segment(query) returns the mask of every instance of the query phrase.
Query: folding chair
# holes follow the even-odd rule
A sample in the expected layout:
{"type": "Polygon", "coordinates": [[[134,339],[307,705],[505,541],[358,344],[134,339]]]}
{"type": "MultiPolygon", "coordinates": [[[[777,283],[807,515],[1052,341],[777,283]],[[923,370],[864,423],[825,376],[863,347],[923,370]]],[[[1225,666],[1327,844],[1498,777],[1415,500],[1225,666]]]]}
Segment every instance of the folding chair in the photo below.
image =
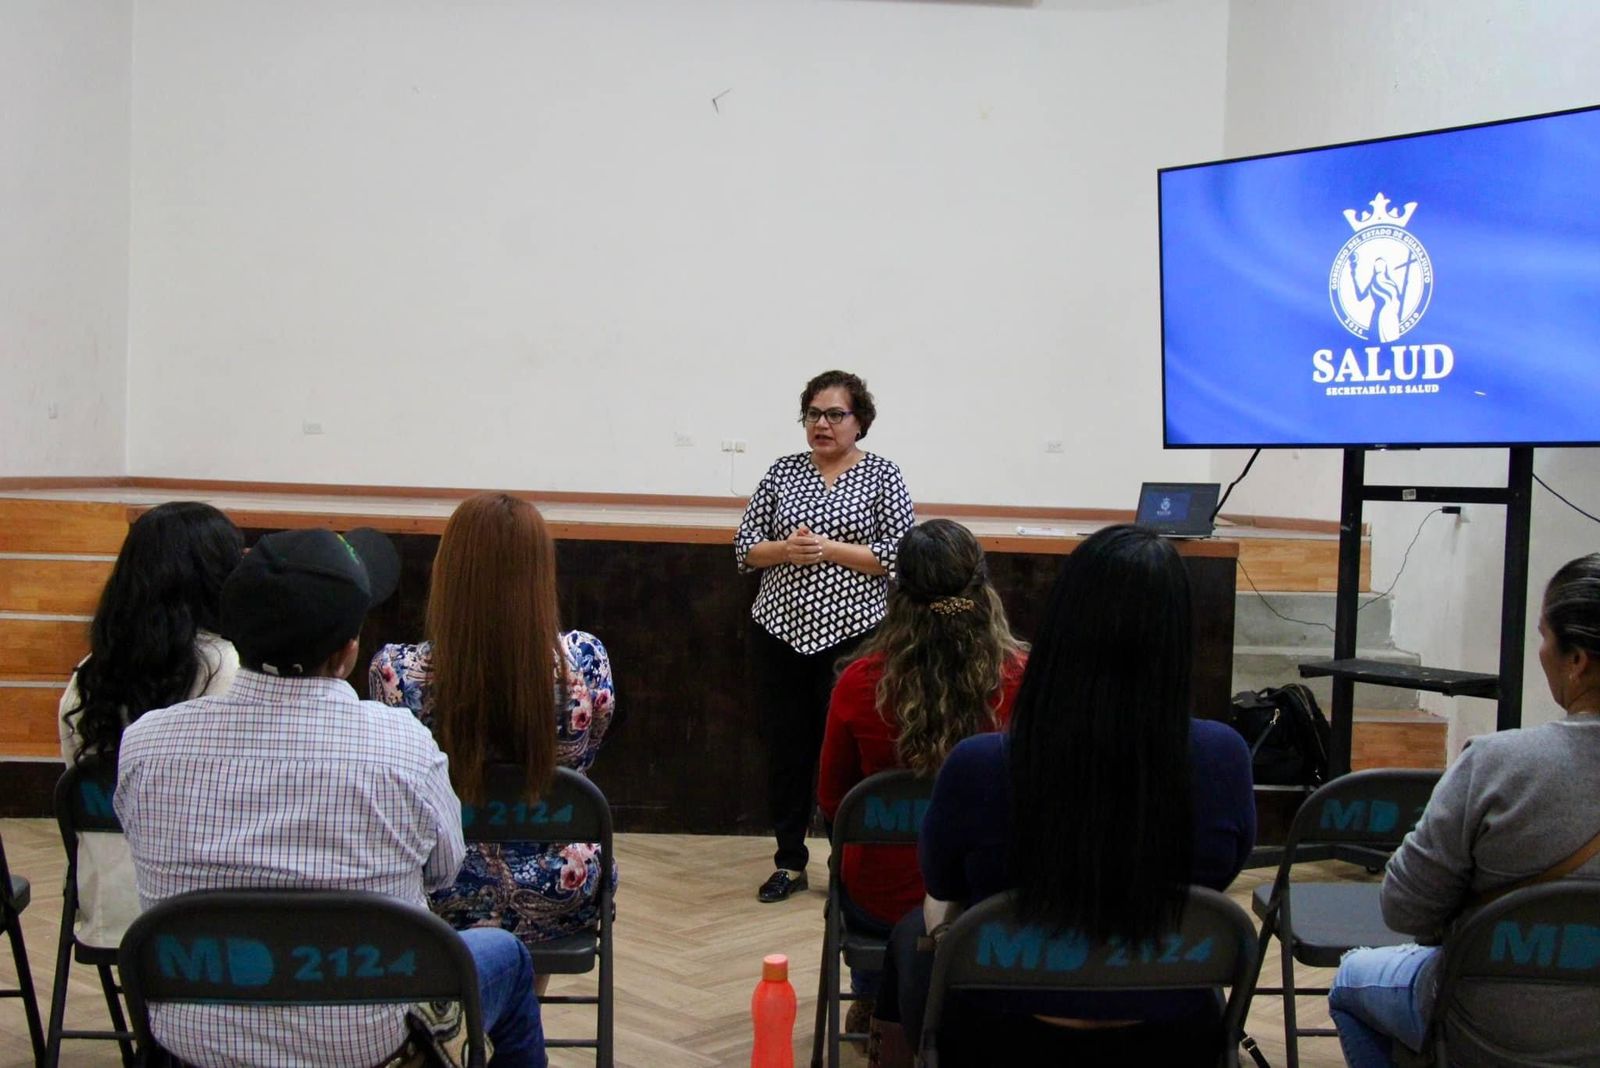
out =
{"type": "Polygon", "coordinates": [[[62,1040],[113,1040],[119,1042],[124,1065],[134,1064],[133,1033],[125,1020],[113,967],[117,964],[117,947],[90,946],[78,940],[74,930],[79,908],[78,877],[79,832],[123,833],[112,805],[115,784],[116,760],[90,756],[77,763],[69,763],[54,790],[54,809],[67,859],[56,962],[51,995],[45,1067],[54,1068],[60,1063],[62,1040]],[[72,962],[96,967],[112,1025],[112,1030],[71,1030],[63,1028],[72,962]]]}
{"type": "Polygon", "coordinates": [[[27,957],[20,915],[31,901],[31,886],[27,879],[10,874],[5,854],[3,840],[0,840],[0,920],[9,938],[19,984],[17,988],[0,989],[0,997],[7,998],[17,997],[22,1000],[35,1062],[43,1065],[46,1049],[37,1001],[27,957]]]}
{"type": "Polygon", "coordinates": [[[467,842],[485,843],[534,842],[547,844],[598,843],[600,847],[596,930],[580,932],[531,949],[536,974],[585,974],[598,966],[598,995],[543,996],[541,1005],[574,1004],[598,1006],[595,1039],[546,1039],[546,1048],[594,1048],[598,1068],[610,1068],[613,1062],[614,1001],[613,990],[612,874],[614,861],[611,809],[602,792],[585,775],[559,766],[550,786],[538,802],[530,804],[524,798],[525,772],[515,765],[494,765],[485,770],[488,801],[481,806],[463,805],[463,831],[467,842]]]}
{"type": "Polygon", "coordinates": [[[143,1064],[159,1064],[162,1052],[150,1030],[149,1005],[161,1003],[199,1003],[234,1006],[371,1004],[452,1001],[461,1004],[468,1043],[466,1068],[484,1068],[486,1055],[478,976],[472,955],[458,934],[427,910],[386,895],[354,891],[227,890],[193,892],[168,898],[140,916],[129,928],[119,951],[120,968],[143,1064]]]}
{"type": "MultiPolygon", "coordinates": [[[[1437,1068],[1448,1067],[1447,1033],[1454,1000],[1463,983],[1520,984],[1591,987],[1600,995],[1600,883],[1563,880],[1513,891],[1480,910],[1450,936],[1443,948],[1435,1006],[1425,1047],[1437,1068]]],[[[1563,1021],[1551,1018],[1548,1027],[1560,1027],[1563,1021]]],[[[1514,1051],[1502,1051],[1509,1061],[1514,1051]]]]}
{"type": "Polygon", "coordinates": [[[963,914],[949,930],[936,951],[921,1040],[921,1063],[930,1068],[939,1068],[939,1030],[952,991],[1168,991],[1230,988],[1223,1010],[1224,1046],[1217,1062],[1227,1068],[1238,1068],[1238,1043],[1251,998],[1255,969],[1255,929],[1246,912],[1220,892],[1192,886],[1178,930],[1154,943],[1133,947],[1116,942],[1093,944],[1072,935],[1051,934],[1040,926],[1020,923],[1016,916],[1014,891],[988,898],[963,914]]]}
{"type": "Polygon", "coordinates": [[[1258,949],[1258,970],[1264,966],[1272,936],[1279,938],[1282,978],[1281,987],[1257,987],[1256,994],[1279,994],[1283,1000],[1287,1068],[1298,1068],[1298,1037],[1336,1037],[1336,1028],[1301,1028],[1296,1020],[1296,997],[1326,994],[1329,988],[1296,988],[1294,962],[1316,967],[1335,967],[1350,948],[1398,945],[1412,939],[1389,929],[1382,919],[1378,883],[1318,883],[1291,879],[1291,871],[1299,855],[1307,853],[1324,860],[1331,849],[1360,857],[1359,864],[1394,850],[1420,817],[1442,773],[1434,770],[1378,769],[1349,773],[1319,787],[1298,810],[1291,825],[1274,883],[1256,888],[1251,905],[1262,921],[1258,949]]]}
{"type": "Polygon", "coordinates": [[[893,844],[914,845],[932,793],[933,778],[915,776],[910,770],[890,770],[874,774],[854,786],[841,801],[832,827],[828,895],[824,915],[824,932],[811,1066],[821,1068],[825,1037],[828,1068],[838,1068],[841,1039],[864,1040],[867,1035],[856,1033],[841,1034],[840,1017],[841,1000],[857,1000],[859,995],[841,991],[841,952],[845,966],[873,971],[882,971],[888,938],[859,930],[850,924],[843,905],[847,894],[842,882],[842,866],[845,846],[893,844]]]}

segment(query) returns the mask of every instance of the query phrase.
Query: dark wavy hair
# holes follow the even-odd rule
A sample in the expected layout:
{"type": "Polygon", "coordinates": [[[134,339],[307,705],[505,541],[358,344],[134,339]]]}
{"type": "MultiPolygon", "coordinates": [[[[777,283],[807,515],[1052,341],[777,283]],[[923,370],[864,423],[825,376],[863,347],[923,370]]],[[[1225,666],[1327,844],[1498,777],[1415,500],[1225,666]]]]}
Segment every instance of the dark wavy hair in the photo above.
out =
{"type": "Polygon", "coordinates": [[[1562,566],[1552,577],[1546,587],[1543,604],[1544,622],[1562,651],[1581,649],[1593,657],[1600,657],[1600,554],[1591,554],[1573,560],[1562,566]]]}
{"type": "Polygon", "coordinates": [[[1180,917],[1192,871],[1189,727],[1191,685],[1191,609],[1187,572],[1173,547],[1159,536],[1123,524],[1099,530],[1069,555],[1050,595],[1015,704],[1010,737],[1009,762],[1013,790],[1010,859],[1025,917],[1095,939],[1145,940],[1172,928],[1180,917]]]}
{"type": "Polygon", "coordinates": [[[76,671],[79,704],[66,717],[81,743],[79,755],[115,753],[124,727],[149,711],[186,701],[208,668],[195,645],[198,630],[217,631],[222,584],[243,556],[243,537],[234,523],[214,507],[198,502],[171,502],[152,508],[131,525],[100,599],[90,630],[90,655],[76,671]]]}
{"type": "Polygon", "coordinates": [[[841,387],[847,390],[851,397],[851,405],[859,430],[857,440],[865,438],[876,415],[874,399],[863,379],[854,374],[840,370],[830,370],[817,375],[806,384],[800,399],[800,412],[802,417],[817,393],[830,388],[841,387]]]}
{"type": "Polygon", "coordinates": [[[935,773],[956,743],[976,733],[997,729],[994,714],[1008,664],[1020,657],[1027,647],[1012,635],[1001,600],[989,582],[984,552],[968,528],[948,519],[933,519],[912,528],[902,537],[897,551],[896,580],[889,593],[886,616],[857,655],[882,655],[883,669],[876,691],[876,709],[885,722],[899,725],[896,752],[900,765],[922,773],[935,773]]]}

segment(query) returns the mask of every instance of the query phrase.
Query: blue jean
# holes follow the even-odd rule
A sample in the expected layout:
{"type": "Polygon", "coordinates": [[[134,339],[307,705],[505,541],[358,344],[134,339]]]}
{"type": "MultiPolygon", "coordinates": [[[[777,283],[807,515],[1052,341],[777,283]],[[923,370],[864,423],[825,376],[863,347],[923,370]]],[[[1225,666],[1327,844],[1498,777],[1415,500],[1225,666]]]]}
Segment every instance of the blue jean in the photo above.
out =
{"type": "Polygon", "coordinates": [[[479,978],[481,1003],[486,1031],[494,1047],[491,1068],[546,1068],[547,1063],[539,1004],[534,992],[534,970],[529,952],[519,938],[503,930],[488,928],[473,928],[459,932],[474,960],[479,978]]]}
{"type": "MultiPolygon", "coordinates": [[[[841,896],[842,911],[847,928],[887,940],[891,932],[891,925],[880,920],[860,907],[846,893],[841,896]]],[[[850,967],[849,983],[852,994],[875,999],[881,983],[882,971],[850,967]]]]}
{"type": "Polygon", "coordinates": [[[1338,1031],[1343,1054],[1350,1068],[1385,1068],[1394,1064],[1394,1043],[1397,1039],[1413,1052],[1420,1052],[1427,1033],[1434,992],[1420,981],[1424,967],[1440,952],[1438,948],[1408,944],[1399,946],[1355,949],[1343,956],[1329,995],[1330,1014],[1338,1031]]]}

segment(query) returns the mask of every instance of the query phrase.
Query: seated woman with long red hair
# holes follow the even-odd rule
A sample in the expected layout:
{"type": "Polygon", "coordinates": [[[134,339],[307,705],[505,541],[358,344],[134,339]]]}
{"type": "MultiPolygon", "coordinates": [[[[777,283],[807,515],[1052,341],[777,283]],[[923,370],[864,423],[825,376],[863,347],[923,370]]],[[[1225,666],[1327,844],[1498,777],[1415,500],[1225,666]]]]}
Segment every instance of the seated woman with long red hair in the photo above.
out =
{"type": "MultiPolygon", "coordinates": [[[[506,762],[526,768],[528,798],[537,797],[548,785],[558,764],[584,773],[593,763],[613,717],[614,690],[609,659],[601,641],[586,632],[559,630],[553,542],[537,510],[529,503],[502,493],[484,493],[465,500],[447,522],[433,566],[426,625],[428,640],[416,645],[386,645],[375,655],[369,675],[372,698],[409,709],[429,727],[449,759],[452,783],[464,803],[483,803],[485,767],[506,762]]],[[[599,878],[597,846],[582,844],[557,846],[531,843],[471,844],[455,886],[432,895],[433,910],[458,929],[494,925],[510,931],[532,947],[594,926],[599,878]]]]}

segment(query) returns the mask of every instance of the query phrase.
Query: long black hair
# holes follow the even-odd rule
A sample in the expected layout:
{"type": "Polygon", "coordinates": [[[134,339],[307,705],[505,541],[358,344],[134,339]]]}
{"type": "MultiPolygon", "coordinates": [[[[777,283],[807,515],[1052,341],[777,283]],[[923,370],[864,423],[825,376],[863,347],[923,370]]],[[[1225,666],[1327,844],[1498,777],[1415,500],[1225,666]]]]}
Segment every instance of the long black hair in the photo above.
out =
{"type": "Polygon", "coordinates": [[[1010,858],[1024,917],[1097,940],[1118,937],[1132,941],[1152,938],[1176,925],[1191,877],[1193,851],[1190,789],[1191,615],[1188,579],[1182,562],[1169,542],[1138,528],[1124,525],[1101,529],[1068,556],[1050,596],[1014,707],[1009,750],[1012,796],[1010,858]]]}
{"type": "Polygon", "coordinates": [[[186,701],[209,667],[196,648],[196,632],[218,630],[221,585],[242,557],[243,539],[237,527],[221,511],[200,502],[171,502],[149,510],[132,524],[103,592],[91,628],[89,657],[76,671],[79,705],[67,716],[81,743],[80,754],[115,752],[124,726],[148,711],[186,701]]]}

